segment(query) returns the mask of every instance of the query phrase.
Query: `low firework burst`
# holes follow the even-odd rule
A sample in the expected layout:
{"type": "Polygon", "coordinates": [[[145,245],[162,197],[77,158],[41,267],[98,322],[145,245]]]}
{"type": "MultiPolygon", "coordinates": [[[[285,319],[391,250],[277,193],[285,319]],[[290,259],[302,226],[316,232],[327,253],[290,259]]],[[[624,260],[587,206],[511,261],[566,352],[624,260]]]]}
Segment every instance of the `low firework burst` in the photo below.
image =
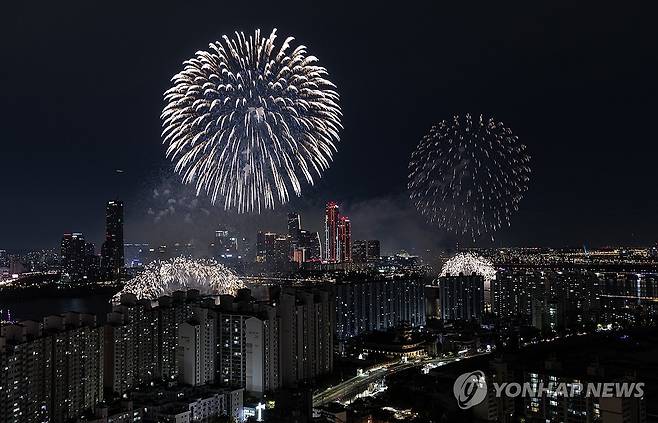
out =
{"type": "Polygon", "coordinates": [[[452,276],[464,275],[469,276],[474,274],[484,277],[484,295],[486,304],[491,302],[491,282],[496,276],[496,271],[491,261],[475,254],[466,252],[462,253],[458,253],[447,261],[443,266],[441,270],[440,276],[454,275],[452,276]]]}
{"type": "Polygon", "coordinates": [[[181,175],[184,183],[195,185],[197,195],[203,191],[209,195],[213,203],[222,202],[225,209],[235,209],[240,213],[270,209],[287,202],[291,192],[300,197],[303,183],[312,185],[330,165],[338,142],[342,115],[335,85],[329,81],[326,69],[318,65],[318,58],[308,54],[305,46],[291,47],[292,37],[287,38],[279,47],[275,45],[276,29],[266,39],[258,29],[252,36],[237,31],[233,38],[226,37],[209,45],[209,51],[198,51],[195,57],[185,62],[183,70],[172,78],[173,86],[165,94],[165,106],[162,114],[164,142],[167,146],[167,155],[175,165],[175,171],[181,175]]]}
{"type": "Polygon", "coordinates": [[[153,262],[145,267],[144,271],[129,281],[120,292],[113,297],[112,302],[119,302],[122,293],[134,293],[138,299],[156,299],[164,295],[169,295],[175,291],[180,290],[198,289],[202,295],[236,294],[237,290],[245,287],[242,281],[229,269],[213,260],[195,260],[182,257],[178,257],[170,260],[153,262]]]}
{"type": "Polygon", "coordinates": [[[421,141],[413,153],[409,166],[409,181],[408,186],[411,198],[418,210],[431,222],[448,231],[461,235],[470,235],[473,241],[484,234],[492,235],[503,225],[510,225],[510,215],[518,209],[518,205],[527,189],[530,175],[529,158],[525,145],[520,143],[510,129],[492,119],[474,119],[468,114],[463,117],[456,116],[450,121],[443,121],[433,127],[421,141]]]}
{"type": "Polygon", "coordinates": [[[441,276],[452,275],[469,275],[476,274],[484,277],[486,281],[490,281],[495,278],[496,271],[492,263],[488,260],[480,256],[470,253],[458,253],[447,261],[443,266],[441,270],[441,276]]]}

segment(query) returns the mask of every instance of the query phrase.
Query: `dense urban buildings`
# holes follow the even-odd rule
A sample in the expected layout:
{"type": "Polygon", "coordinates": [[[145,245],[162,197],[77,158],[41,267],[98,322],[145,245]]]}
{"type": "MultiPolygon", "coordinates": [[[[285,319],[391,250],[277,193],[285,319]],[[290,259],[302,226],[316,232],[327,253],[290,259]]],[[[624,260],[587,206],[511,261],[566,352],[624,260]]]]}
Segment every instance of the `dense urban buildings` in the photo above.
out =
{"type": "Polygon", "coordinates": [[[20,422],[43,421],[64,422],[77,417],[103,400],[103,330],[96,325],[95,316],[76,313],[67,313],[60,316],[46,316],[41,323],[29,321],[1,326],[0,336],[0,422],[20,422]]]}
{"type": "MultiPolygon", "coordinates": [[[[411,368],[440,360],[518,348],[577,334],[654,327],[658,318],[658,273],[655,269],[657,255],[651,249],[627,251],[515,250],[495,249],[470,251],[492,262],[491,304],[486,304],[483,274],[439,276],[417,256],[404,252],[383,256],[379,240],[352,240],[351,220],[341,214],[335,202],[329,202],[325,214],[327,238],[321,241],[318,232],[303,229],[299,213],[288,214],[285,232],[259,230],[252,246],[242,234],[219,224],[210,234],[209,244],[175,242],[170,244],[124,243],[126,267],[118,266],[114,277],[138,274],[146,263],[180,256],[214,258],[250,282],[237,295],[206,298],[194,290],[180,291],[152,300],[138,300],[133,294],[124,294],[105,316],[70,313],[45,318],[43,322],[13,321],[9,312],[4,312],[0,342],[1,421],[66,421],[77,418],[95,422],[191,421],[233,416],[238,421],[265,415],[265,421],[288,421],[283,408],[289,407],[298,421],[310,421],[313,408],[322,416],[332,415],[328,409],[311,407],[316,401],[308,389],[347,370],[345,362],[400,363],[411,368]]],[[[11,282],[29,280],[30,270],[40,277],[53,272],[57,285],[94,288],[104,277],[102,263],[122,263],[121,253],[107,254],[116,236],[109,236],[100,258],[81,232],[63,235],[58,255],[43,251],[20,254],[4,253],[3,258],[20,277],[6,276],[11,282]]],[[[484,421],[507,421],[511,413],[527,419],[589,421],[609,422],[612,416],[624,415],[624,422],[644,422],[646,404],[641,400],[558,400],[518,401],[490,396],[471,413],[484,421]]],[[[490,375],[497,380],[525,380],[532,384],[549,381],[599,380],[588,373],[540,369],[523,371],[491,361],[490,375]]],[[[109,202],[106,224],[110,233],[120,233],[120,202],[109,202]]],[[[371,385],[356,385],[376,397],[384,391],[384,381],[375,379],[371,385]]],[[[349,406],[337,411],[353,418],[380,416],[349,406]]],[[[364,392],[345,390],[342,398],[351,398],[364,392]]],[[[415,415],[397,409],[397,417],[415,415]]]]}
{"type": "Polygon", "coordinates": [[[449,275],[440,277],[438,281],[439,287],[439,291],[441,318],[445,321],[481,321],[484,314],[484,278],[480,275],[449,275]]]}
{"type": "Polygon", "coordinates": [[[0,178],[0,423],[658,423],[658,203],[656,178],[658,95],[658,28],[653,2],[349,2],[223,1],[207,2],[114,2],[72,1],[4,1],[3,6],[0,178]]]}
{"type": "Polygon", "coordinates": [[[356,263],[363,263],[374,262],[380,259],[381,254],[380,247],[380,242],[377,240],[354,240],[352,244],[352,260],[356,263]]]}
{"type": "Polygon", "coordinates": [[[299,238],[296,249],[297,252],[301,252],[302,256],[300,258],[300,262],[317,262],[322,260],[322,253],[319,233],[305,230],[301,230],[299,234],[299,238]]]}

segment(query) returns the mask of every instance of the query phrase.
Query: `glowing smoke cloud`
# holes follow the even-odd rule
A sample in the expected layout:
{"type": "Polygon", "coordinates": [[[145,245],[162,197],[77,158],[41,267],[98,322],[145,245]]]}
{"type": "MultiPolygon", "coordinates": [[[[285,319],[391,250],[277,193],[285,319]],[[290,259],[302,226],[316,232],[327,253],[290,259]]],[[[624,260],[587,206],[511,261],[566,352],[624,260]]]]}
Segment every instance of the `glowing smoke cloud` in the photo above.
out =
{"type": "Polygon", "coordinates": [[[318,65],[318,58],[307,54],[306,46],[291,47],[292,36],[276,47],[276,29],[265,39],[257,29],[252,36],[237,31],[234,37],[211,43],[207,51],[198,51],[195,57],[185,62],[183,70],[172,78],[173,86],[165,94],[165,106],[162,114],[164,143],[168,146],[166,152],[186,184],[194,184],[197,195],[204,190],[214,203],[221,202],[225,209],[235,209],[240,213],[273,209],[276,203],[287,203],[291,192],[300,197],[303,183],[313,184],[329,166],[338,141],[342,115],[335,85],[329,81],[326,69],[318,65]]]}
{"type": "Polygon", "coordinates": [[[235,295],[237,290],[245,287],[242,281],[231,271],[224,266],[212,260],[193,260],[182,257],[178,257],[170,260],[153,262],[146,266],[144,271],[128,282],[121,291],[112,298],[112,302],[118,302],[122,293],[134,293],[138,299],[156,299],[164,295],[169,295],[175,291],[193,289],[199,290],[201,295],[213,295],[228,294],[235,295]]]}
{"type": "Polygon", "coordinates": [[[463,117],[456,116],[450,121],[443,121],[431,128],[430,133],[423,138],[413,153],[409,166],[409,178],[408,187],[411,199],[419,211],[431,222],[442,228],[460,235],[469,234],[473,240],[484,234],[491,235],[503,225],[509,226],[512,213],[518,209],[518,204],[527,190],[530,172],[529,162],[531,158],[526,153],[526,148],[511,131],[502,124],[491,119],[474,119],[468,114],[463,117]]]}

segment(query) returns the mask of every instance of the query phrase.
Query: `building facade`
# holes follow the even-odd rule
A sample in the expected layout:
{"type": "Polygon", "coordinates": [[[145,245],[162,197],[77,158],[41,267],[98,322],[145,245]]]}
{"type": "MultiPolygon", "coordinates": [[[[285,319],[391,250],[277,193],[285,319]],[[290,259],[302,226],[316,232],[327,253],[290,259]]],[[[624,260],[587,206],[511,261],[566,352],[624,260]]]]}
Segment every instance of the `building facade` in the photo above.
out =
{"type": "Polygon", "coordinates": [[[0,421],[15,422],[64,422],[77,417],[103,400],[103,329],[96,326],[95,316],[77,313],[67,313],[60,315],[45,317],[42,323],[28,321],[3,326],[0,335],[0,385],[0,421]]]}
{"type": "Polygon", "coordinates": [[[338,340],[343,341],[369,331],[382,331],[399,326],[402,322],[407,322],[414,327],[425,325],[425,306],[424,285],[420,278],[414,276],[402,277],[380,278],[340,282],[333,287],[336,306],[336,328],[338,340]]]}
{"type": "Polygon", "coordinates": [[[439,278],[438,284],[439,288],[440,308],[441,318],[445,321],[469,321],[473,320],[480,321],[484,313],[484,278],[479,275],[473,275],[467,276],[463,275],[455,276],[448,275],[439,278]]]}

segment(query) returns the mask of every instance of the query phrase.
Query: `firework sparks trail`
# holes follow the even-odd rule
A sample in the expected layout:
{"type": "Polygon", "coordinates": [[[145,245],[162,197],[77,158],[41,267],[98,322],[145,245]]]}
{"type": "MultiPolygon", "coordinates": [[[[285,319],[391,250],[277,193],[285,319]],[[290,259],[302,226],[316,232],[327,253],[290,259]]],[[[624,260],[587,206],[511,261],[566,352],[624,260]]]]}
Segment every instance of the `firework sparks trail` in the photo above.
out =
{"type": "Polygon", "coordinates": [[[210,44],[208,51],[198,51],[193,59],[184,62],[184,69],[172,78],[173,87],[165,92],[165,106],[161,116],[163,123],[163,142],[167,146],[166,153],[186,184],[194,184],[198,196],[202,191],[208,194],[213,203],[222,202],[225,209],[235,209],[240,213],[272,209],[278,203],[287,203],[291,192],[300,197],[303,183],[312,185],[330,165],[339,140],[342,113],[339,104],[339,95],[325,68],[318,65],[318,58],[308,54],[305,46],[292,47],[293,38],[289,37],[279,46],[275,46],[276,28],[266,39],[258,29],[251,36],[237,31],[232,39],[225,35],[221,41],[210,44]]]}
{"type": "Polygon", "coordinates": [[[180,257],[164,261],[158,261],[151,263],[145,267],[144,271],[128,282],[123,289],[112,298],[113,303],[119,302],[121,295],[125,293],[134,293],[138,299],[156,299],[164,295],[169,295],[175,291],[193,289],[199,290],[201,295],[213,295],[228,294],[235,295],[238,290],[245,287],[244,283],[229,269],[213,260],[197,260],[180,257]]]}
{"type": "Polygon", "coordinates": [[[450,121],[443,121],[432,127],[430,131],[421,141],[413,153],[409,166],[409,178],[408,187],[411,199],[419,211],[432,223],[444,229],[460,235],[469,234],[474,241],[483,234],[493,235],[502,225],[510,226],[510,216],[518,209],[518,205],[527,189],[531,170],[529,166],[530,157],[526,153],[526,148],[511,131],[502,124],[491,119],[474,119],[468,114],[463,117],[456,116],[450,121]]]}

